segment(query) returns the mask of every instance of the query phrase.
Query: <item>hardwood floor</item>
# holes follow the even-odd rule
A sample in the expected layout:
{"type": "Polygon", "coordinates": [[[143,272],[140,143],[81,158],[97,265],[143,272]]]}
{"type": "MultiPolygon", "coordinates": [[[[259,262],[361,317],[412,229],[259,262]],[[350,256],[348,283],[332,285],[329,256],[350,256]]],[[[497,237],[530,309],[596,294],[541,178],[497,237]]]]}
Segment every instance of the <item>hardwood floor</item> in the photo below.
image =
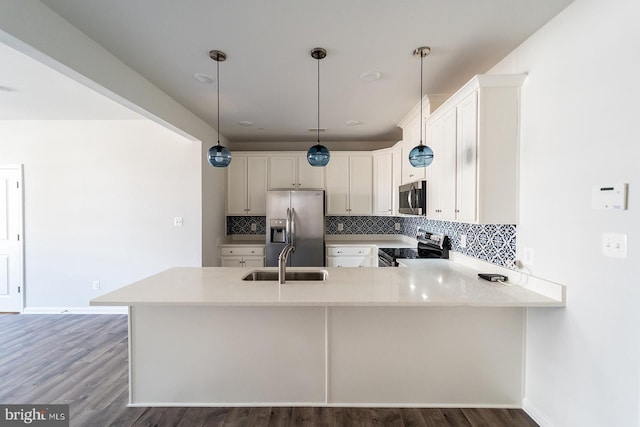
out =
{"type": "Polygon", "coordinates": [[[189,426],[422,426],[525,427],[538,425],[523,411],[510,409],[392,408],[265,407],[201,408],[127,408],[128,394],[127,351],[127,318],[121,315],[22,315],[0,314],[0,404],[70,404],[70,426],[189,426]]]}

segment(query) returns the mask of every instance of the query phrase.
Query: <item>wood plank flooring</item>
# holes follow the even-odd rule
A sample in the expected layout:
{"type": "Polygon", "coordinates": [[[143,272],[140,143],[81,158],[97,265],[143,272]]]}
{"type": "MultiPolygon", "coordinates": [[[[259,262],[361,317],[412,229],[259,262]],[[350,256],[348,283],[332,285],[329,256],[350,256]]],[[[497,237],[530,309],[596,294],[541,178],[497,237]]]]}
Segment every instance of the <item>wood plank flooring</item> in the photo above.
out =
{"type": "Polygon", "coordinates": [[[0,404],[70,404],[70,426],[182,426],[186,427],[207,426],[421,426],[447,427],[456,426],[487,427],[528,427],[537,425],[524,411],[511,409],[391,408],[264,407],[200,408],[128,408],[127,319],[125,315],[22,315],[0,314],[0,404]]]}

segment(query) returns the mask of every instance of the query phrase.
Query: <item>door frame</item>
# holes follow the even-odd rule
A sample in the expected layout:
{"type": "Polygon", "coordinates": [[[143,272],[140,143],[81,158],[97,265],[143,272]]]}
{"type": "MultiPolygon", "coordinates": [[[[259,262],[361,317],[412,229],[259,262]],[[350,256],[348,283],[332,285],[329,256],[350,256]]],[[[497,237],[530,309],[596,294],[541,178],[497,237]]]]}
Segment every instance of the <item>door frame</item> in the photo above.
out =
{"type": "Polygon", "coordinates": [[[20,290],[18,298],[20,303],[18,312],[23,313],[25,306],[25,271],[24,234],[24,164],[8,164],[4,165],[0,164],[0,169],[5,170],[9,170],[17,172],[18,191],[17,202],[19,211],[16,219],[18,223],[17,226],[19,235],[19,239],[18,243],[19,247],[18,254],[20,267],[18,272],[19,278],[19,288],[20,290]]]}

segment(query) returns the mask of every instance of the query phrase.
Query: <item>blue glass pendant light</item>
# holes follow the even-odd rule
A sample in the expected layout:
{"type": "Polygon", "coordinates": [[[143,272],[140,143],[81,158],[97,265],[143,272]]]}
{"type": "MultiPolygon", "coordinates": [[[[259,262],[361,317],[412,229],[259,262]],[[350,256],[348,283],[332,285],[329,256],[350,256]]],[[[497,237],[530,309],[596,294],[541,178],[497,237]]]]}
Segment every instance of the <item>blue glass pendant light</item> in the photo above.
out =
{"type": "Polygon", "coordinates": [[[307,159],[310,165],[316,167],[323,167],[327,165],[330,159],[330,152],[325,146],[320,144],[320,139],[319,135],[320,131],[320,60],[326,57],[326,50],[323,48],[314,48],[311,52],[311,56],[317,60],[318,71],[317,76],[318,98],[317,113],[318,121],[316,130],[317,134],[317,144],[309,148],[307,155],[307,159]]]}
{"type": "Polygon", "coordinates": [[[428,166],[432,163],[434,155],[433,151],[430,147],[423,145],[423,128],[422,124],[423,116],[423,89],[422,85],[423,77],[423,58],[430,54],[431,48],[422,46],[414,50],[413,55],[420,55],[420,131],[420,143],[411,150],[409,154],[409,161],[412,166],[417,167],[424,167],[428,166]]]}
{"type": "Polygon", "coordinates": [[[216,77],[217,87],[217,144],[208,150],[208,162],[214,167],[227,167],[230,163],[232,159],[230,151],[225,147],[220,144],[220,113],[219,68],[219,63],[226,60],[226,55],[224,52],[216,50],[211,50],[209,53],[210,58],[216,62],[217,73],[216,77]]]}

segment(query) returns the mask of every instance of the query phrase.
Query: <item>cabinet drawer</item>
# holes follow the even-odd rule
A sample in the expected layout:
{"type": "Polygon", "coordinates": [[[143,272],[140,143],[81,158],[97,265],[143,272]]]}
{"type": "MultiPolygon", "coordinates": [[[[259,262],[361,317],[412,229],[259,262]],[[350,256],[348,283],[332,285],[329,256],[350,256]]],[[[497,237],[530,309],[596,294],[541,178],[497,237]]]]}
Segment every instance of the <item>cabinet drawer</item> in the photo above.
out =
{"type": "Polygon", "coordinates": [[[220,252],[221,256],[246,256],[244,255],[252,256],[250,255],[259,256],[264,256],[264,247],[246,246],[220,246],[220,252]]]}
{"type": "Polygon", "coordinates": [[[368,246],[357,247],[353,246],[338,246],[336,247],[327,247],[327,256],[370,256],[373,252],[374,247],[368,246]]]}
{"type": "Polygon", "coordinates": [[[326,260],[327,267],[376,267],[375,262],[377,259],[367,256],[360,256],[362,257],[354,256],[345,257],[341,256],[336,257],[327,257],[326,260]]]}

